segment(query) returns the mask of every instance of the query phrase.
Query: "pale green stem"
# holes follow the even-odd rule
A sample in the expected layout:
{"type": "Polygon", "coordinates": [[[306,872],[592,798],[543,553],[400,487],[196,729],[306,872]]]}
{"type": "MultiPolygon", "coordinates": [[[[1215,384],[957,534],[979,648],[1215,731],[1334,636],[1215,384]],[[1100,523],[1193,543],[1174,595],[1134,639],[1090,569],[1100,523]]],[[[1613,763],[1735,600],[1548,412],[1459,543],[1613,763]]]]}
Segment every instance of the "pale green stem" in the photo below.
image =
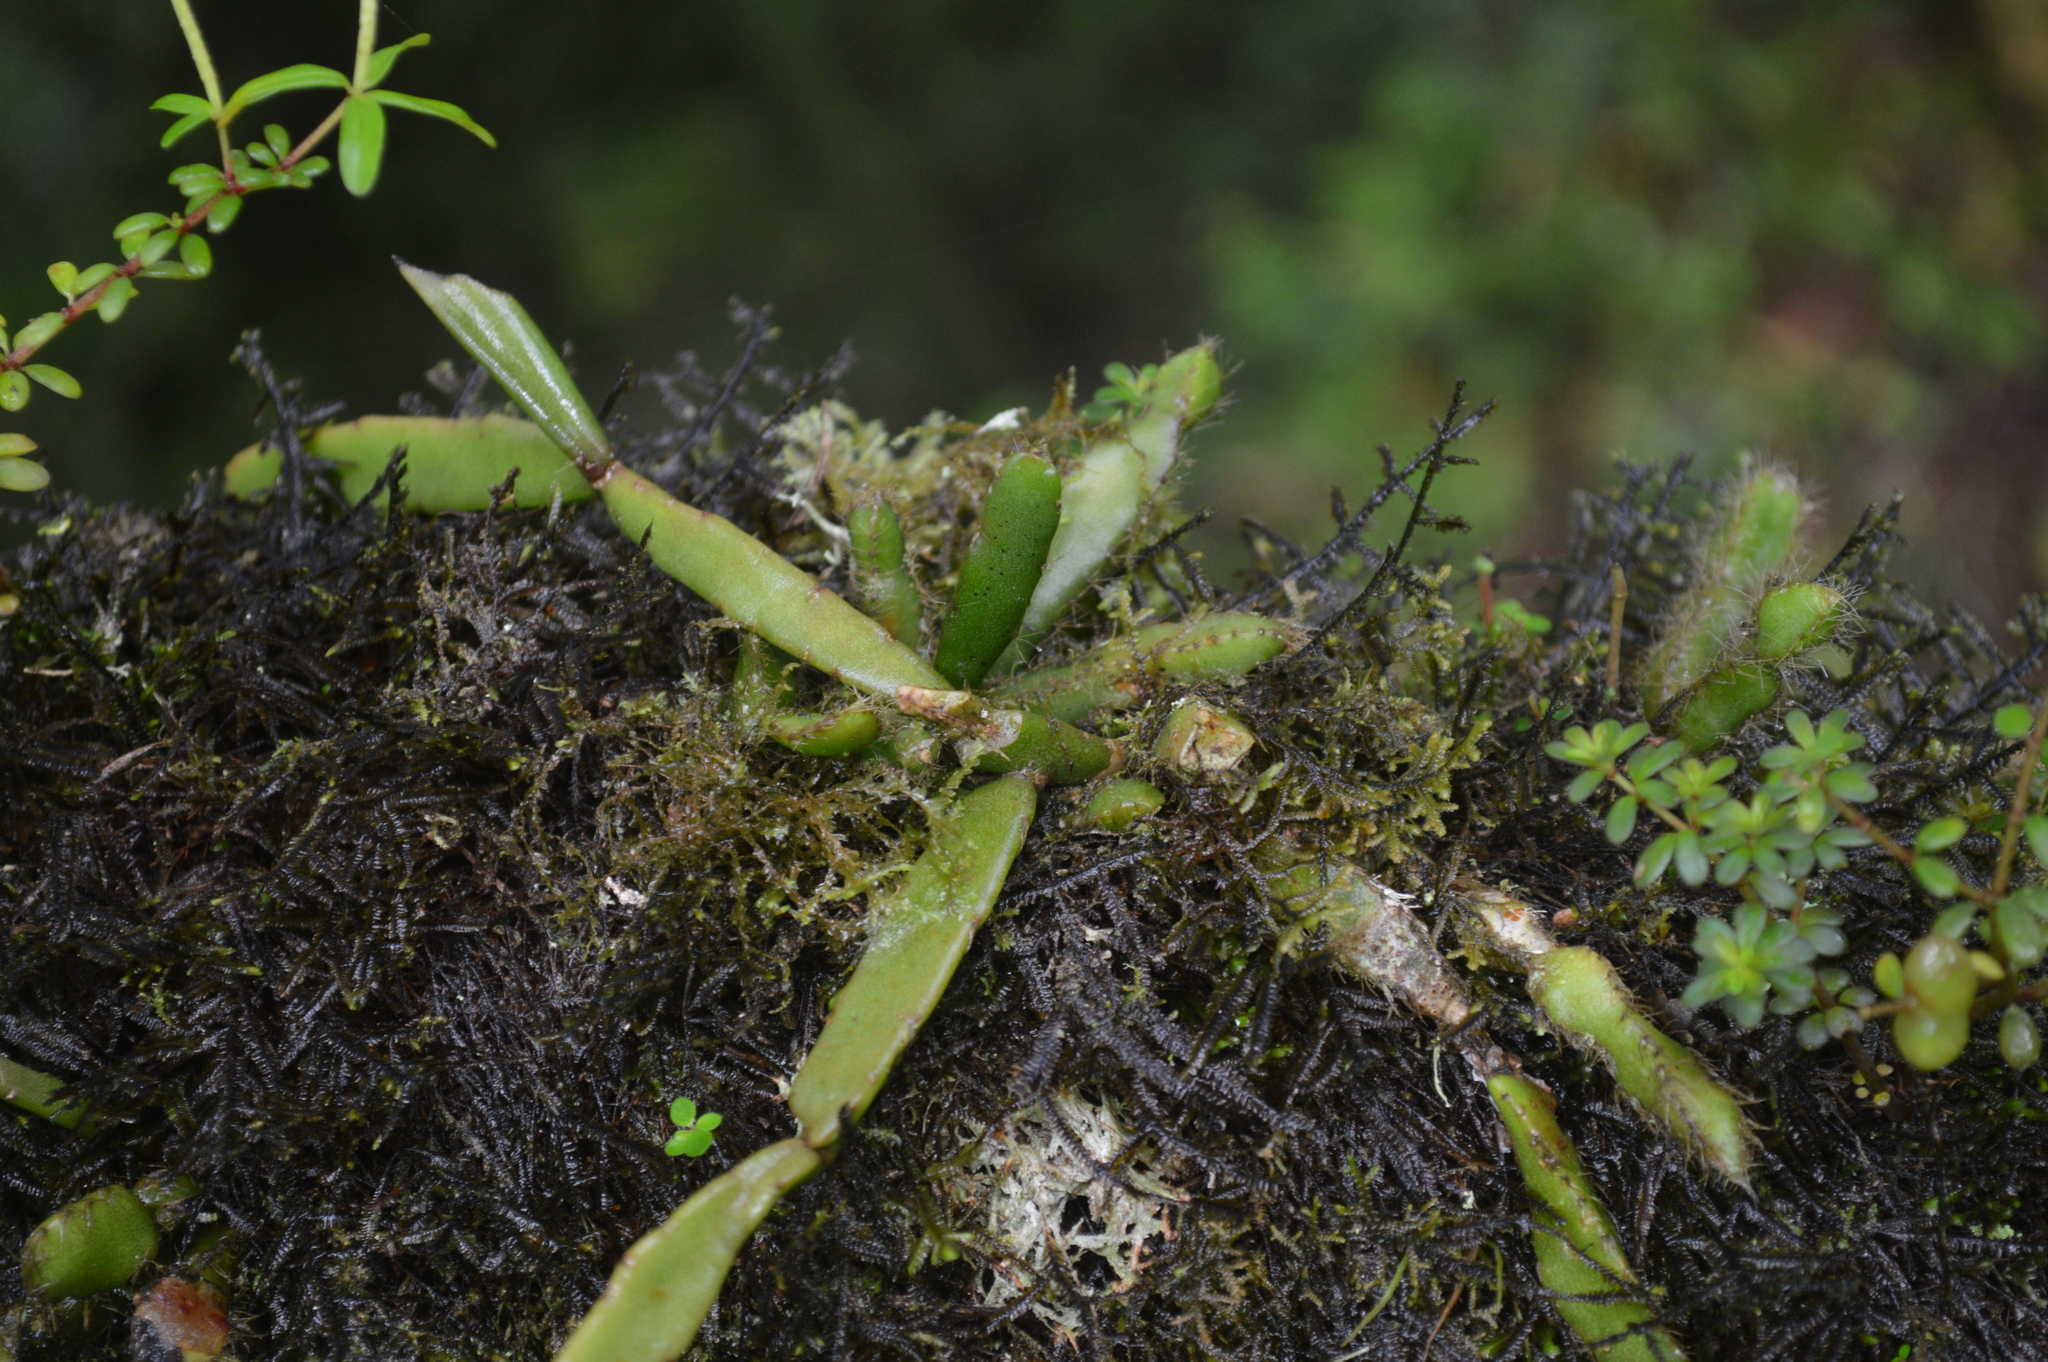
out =
{"type": "Polygon", "coordinates": [[[184,34],[193,60],[200,76],[209,103],[217,119],[224,109],[225,103],[218,77],[204,37],[189,0],[170,0],[184,34]]]}
{"type": "Polygon", "coordinates": [[[366,88],[375,45],[381,0],[359,0],[359,11],[357,45],[352,84],[352,92],[360,92],[366,88]]]}

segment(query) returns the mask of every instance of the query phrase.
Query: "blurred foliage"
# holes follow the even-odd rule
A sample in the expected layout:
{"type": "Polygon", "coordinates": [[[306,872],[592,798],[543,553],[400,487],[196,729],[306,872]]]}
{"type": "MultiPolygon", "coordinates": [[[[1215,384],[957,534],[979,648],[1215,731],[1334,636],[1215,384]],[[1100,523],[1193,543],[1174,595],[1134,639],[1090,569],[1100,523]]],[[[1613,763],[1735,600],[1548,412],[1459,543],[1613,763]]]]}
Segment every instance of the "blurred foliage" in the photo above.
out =
{"type": "MultiPolygon", "coordinates": [[[[1369,6],[1099,0],[1038,5],[600,0],[573,8],[470,0],[392,0],[386,40],[431,30],[418,75],[501,135],[502,150],[483,153],[454,129],[425,129],[394,150],[377,197],[364,203],[268,204],[263,230],[241,233],[206,289],[172,291],[117,332],[83,334],[60,357],[100,400],[39,420],[58,478],[89,493],[167,499],[184,473],[243,443],[251,394],[226,359],[241,328],[260,324],[281,367],[360,410],[386,410],[447,347],[387,264],[390,253],[509,286],[579,350],[587,383],[599,387],[628,355],[655,365],[686,344],[725,354],[727,297],[776,303],[793,354],[821,362],[849,336],[864,358],[848,386],[860,407],[902,422],[933,392],[971,416],[1044,397],[1013,376],[1151,358],[1205,330],[1222,334],[1242,370],[1197,496],[1305,532],[1329,482],[1364,482],[1379,439],[1413,442],[1454,374],[1503,405],[1475,450],[1489,471],[1463,480],[1477,548],[1529,548],[1565,493],[1619,449],[1641,458],[1769,447],[1831,489],[1838,519],[1902,485],[1914,502],[1930,588],[1996,606],[2042,573],[2026,546],[2048,543],[2048,382],[2043,382],[2043,115],[2048,112],[2048,7],[2039,0],[1754,3],[1749,0],[1385,0],[1369,6]]],[[[170,201],[148,101],[187,79],[169,11],[125,0],[0,7],[0,164],[11,212],[0,246],[0,313],[39,307],[42,263],[88,250],[102,222],[170,201]]],[[[217,0],[200,6],[229,81],[292,59],[346,59],[348,8],[217,0]]]]}
{"type": "MultiPolygon", "coordinates": [[[[1750,444],[1793,458],[1837,492],[1839,516],[1896,487],[1934,491],[1968,526],[1971,574],[2010,591],[2021,565],[1985,559],[1989,536],[2014,546],[2027,527],[2012,497],[2042,501],[2041,434],[2044,112],[2048,112],[2048,8],[2034,0],[1984,0],[1974,5],[1578,2],[1445,6],[1446,26],[1362,87],[1360,130],[1319,151],[1307,206],[1229,205],[1207,243],[1219,323],[1247,364],[1260,439],[1280,467],[1334,467],[1361,438],[1419,425],[1454,372],[1501,398],[1486,505],[1465,505],[1486,533],[1514,537],[1510,518],[1611,450],[1642,457],[1695,449],[1717,461],[1750,444]],[[2002,415],[2031,425],[2002,442],[1960,439],[2002,415]]],[[[1954,570],[1938,574],[1941,589],[1964,587],[1954,570]]],[[[1299,496],[1274,479],[1266,497],[1299,496]]]]}

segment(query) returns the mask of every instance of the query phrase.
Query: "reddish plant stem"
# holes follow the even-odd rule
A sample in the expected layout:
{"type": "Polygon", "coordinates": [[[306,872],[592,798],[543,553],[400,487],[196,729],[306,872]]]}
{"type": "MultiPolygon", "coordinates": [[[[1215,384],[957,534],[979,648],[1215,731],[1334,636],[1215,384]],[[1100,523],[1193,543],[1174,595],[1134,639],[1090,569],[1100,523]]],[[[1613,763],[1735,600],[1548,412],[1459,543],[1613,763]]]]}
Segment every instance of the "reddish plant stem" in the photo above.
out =
{"type": "MultiPolygon", "coordinates": [[[[59,312],[61,324],[58,330],[35,346],[21,346],[0,357],[0,372],[22,369],[45,346],[96,307],[110,285],[118,279],[131,279],[144,268],[140,254],[131,256],[108,277],[74,299],[59,312]]],[[[223,199],[244,197],[250,190],[235,181],[231,169],[224,165],[225,184],[221,190],[178,221],[173,229],[178,239],[188,235],[202,223],[223,199]]],[[[276,171],[289,171],[338,125],[346,107],[345,101],[338,106],[277,165],[276,171]]]]}

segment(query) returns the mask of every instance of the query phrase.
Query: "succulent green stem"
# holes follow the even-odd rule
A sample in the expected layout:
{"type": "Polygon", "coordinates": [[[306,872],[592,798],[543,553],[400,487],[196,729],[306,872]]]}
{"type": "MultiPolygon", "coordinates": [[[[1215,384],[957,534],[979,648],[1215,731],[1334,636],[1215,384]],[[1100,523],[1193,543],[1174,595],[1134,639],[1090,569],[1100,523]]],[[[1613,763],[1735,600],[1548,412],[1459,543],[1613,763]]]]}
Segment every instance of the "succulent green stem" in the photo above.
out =
{"type": "Polygon", "coordinates": [[[958,688],[974,689],[1014,637],[1045,566],[1047,552],[1059,523],[1061,481],[1052,463],[1034,454],[1011,457],[995,480],[984,503],[980,536],[963,563],[949,616],[942,627],[934,658],[936,669],[958,688]]]}
{"type": "Polygon", "coordinates": [[[936,821],[930,847],[913,866],[903,884],[871,909],[866,949],[848,982],[832,1000],[826,1025],[791,1085],[788,1104],[806,1142],[817,1148],[838,1139],[842,1118],[861,1116],[874,1099],[892,1066],[932,1013],[974,935],[991,910],[1036,813],[1037,787],[1029,778],[1010,775],[962,796],[949,813],[936,821]]]}
{"type": "Polygon", "coordinates": [[[1781,571],[1795,548],[1798,529],[1808,510],[1808,501],[1792,473],[1751,461],[1730,480],[1701,540],[1690,587],[1670,611],[1644,661],[1639,681],[1646,711],[1653,712],[1707,675],[1737,636],[1745,616],[1773,573],[1781,571]]]}
{"type": "Polygon", "coordinates": [[[655,564],[733,619],[800,660],[860,688],[892,698],[900,686],[941,686],[939,674],[880,626],[758,540],[721,517],[692,508],[613,459],[605,434],[551,345],[515,298],[462,275],[443,276],[401,264],[405,277],[449,330],[501,383],[538,427],[574,460],[626,537],[643,543],[655,564]]]}
{"type": "Polygon", "coordinates": [[[922,600],[905,562],[905,546],[900,524],[894,510],[877,496],[856,506],[848,516],[847,526],[852,546],[856,595],[864,609],[900,641],[914,649],[923,646],[922,600]]]}
{"type": "Polygon", "coordinates": [[[1555,1120],[1555,1100],[1532,1080],[1503,1069],[1487,1077],[1488,1090],[1506,1130],[1524,1181],[1539,1204],[1534,1245],[1541,1281],[1561,1297],[1553,1303],[1561,1316],[1601,1362],[1682,1362],[1683,1354],[1669,1334],[1659,1327],[1631,1333],[1654,1317],[1647,1306],[1624,1295],[1639,1285],[1613,1223],[1573,1147],[1555,1120]],[[1562,1298],[1609,1297],[1603,1300],[1562,1298]]]}
{"type": "Polygon", "coordinates": [[[32,1293],[55,1299],[74,1298],[125,1285],[142,1265],[156,1254],[158,1243],[158,1229],[148,1209],[129,1187],[116,1185],[99,1189],[53,1213],[31,1233],[21,1253],[22,1285],[32,1293]]]}
{"type": "MultiPolygon", "coordinates": [[[[512,504],[525,508],[545,508],[559,494],[564,502],[588,501],[594,494],[587,480],[542,429],[528,422],[496,413],[474,418],[370,416],[320,427],[305,442],[312,457],[334,464],[341,492],[353,502],[367,495],[397,449],[407,452],[404,486],[408,506],[423,513],[488,510],[492,492],[516,472],[512,504]]],[[[282,454],[277,450],[254,444],[237,453],[224,468],[225,488],[233,495],[246,497],[274,486],[282,470],[282,454]]]]}
{"type": "Polygon", "coordinates": [[[663,1224],[634,1243],[615,1268],[606,1289],[557,1354],[555,1362],[664,1362],[679,1357],[689,1346],[717,1298],[736,1255],[780,1198],[815,1173],[823,1162],[818,1153],[800,1139],[787,1139],[763,1148],[694,1193],[663,1224]]]}
{"type": "Polygon", "coordinates": [[[1747,1188],[1752,1138],[1736,1097],[1720,1084],[1692,1052],[1647,1020],[1637,1000],[1605,957],[1587,947],[1558,945],[1533,906],[1493,889],[1468,891],[1464,901],[1490,950],[1526,970],[1530,995],[1570,1043],[1602,1060],[1623,1092],[1686,1150],[1701,1157],[1716,1174],[1747,1188]]]}
{"type": "Polygon", "coordinates": [[[0,1098],[23,1110],[66,1128],[77,1127],[81,1114],[75,1107],[57,1100],[54,1094],[65,1085],[63,1080],[0,1057],[0,1098]]]}
{"type": "Polygon", "coordinates": [[[1218,613],[1180,622],[1150,625],[1096,647],[1074,664],[1038,669],[1009,677],[989,688],[990,698],[1074,723],[1100,711],[1122,709],[1142,699],[1147,683],[1163,677],[1186,683],[1235,681],[1265,662],[1299,645],[1301,630],[1283,621],[1252,614],[1218,613]]]}
{"type": "Polygon", "coordinates": [[[999,676],[1014,667],[1058,621],[1119,545],[1178,459],[1182,437],[1212,409],[1220,391],[1220,374],[1212,347],[1205,343],[1171,357],[1159,370],[1145,406],[1117,433],[1106,433],[1092,442],[1065,476],[1058,529],[1015,640],[992,669],[999,676]]]}

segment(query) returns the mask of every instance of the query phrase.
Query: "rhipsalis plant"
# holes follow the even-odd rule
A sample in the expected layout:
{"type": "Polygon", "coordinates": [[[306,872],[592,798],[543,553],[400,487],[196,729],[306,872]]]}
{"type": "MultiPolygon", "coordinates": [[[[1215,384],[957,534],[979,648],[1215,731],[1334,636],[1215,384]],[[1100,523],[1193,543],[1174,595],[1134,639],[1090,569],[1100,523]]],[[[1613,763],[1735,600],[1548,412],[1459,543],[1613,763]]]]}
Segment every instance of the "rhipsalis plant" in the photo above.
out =
{"type": "MultiPolygon", "coordinates": [[[[623,1362],[888,1351],[924,1356],[1822,1358],[2028,1356],[2048,1327],[2032,1283],[2048,1239],[2037,1030],[2048,820],[2039,810],[2048,614],[2030,604],[2010,658],[1882,580],[1883,515],[1818,573],[1798,557],[1807,497],[1789,473],[1750,463],[1715,488],[1629,466],[1612,496],[1586,499],[1540,601],[1496,595],[1520,565],[1480,555],[1478,627],[1459,623],[1433,492],[1482,418],[1457,396],[1429,440],[1309,548],[1248,524],[1251,566],[1234,592],[1212,582],[1172,496],[1187,437],[1219,401],[1214,345],[1111,371],[1095,402],[888,433],[810,384],[749,418],[734,403],[754,353],[723,381],[686,368],[659,380],[674,427],[648,439],[599,415],[519,302],[472,279],[404,266],[405,278],[514,405],[491,412],[457,375],[457,411],[312,423],[253,353],[278,426],[165,518],[65,504],[21,561],[18,610],[0,632],[0,885],[0,1096],[25,1294],[0,1308],[6,1348],[109,1348],[130,1335],[198,1357],[314,1351],[623,1362]]],[[[374,177],[391,59],[366,35],[354,77],[298,67],[223,101],[190,25],[208,94],[174,110],[192,128],[284,88],[338,88],[343,175],[360,192],[374,177]]],[[[160,262],[261,178],[312,164],[266,142],[138,240],[160,262]]]]}

